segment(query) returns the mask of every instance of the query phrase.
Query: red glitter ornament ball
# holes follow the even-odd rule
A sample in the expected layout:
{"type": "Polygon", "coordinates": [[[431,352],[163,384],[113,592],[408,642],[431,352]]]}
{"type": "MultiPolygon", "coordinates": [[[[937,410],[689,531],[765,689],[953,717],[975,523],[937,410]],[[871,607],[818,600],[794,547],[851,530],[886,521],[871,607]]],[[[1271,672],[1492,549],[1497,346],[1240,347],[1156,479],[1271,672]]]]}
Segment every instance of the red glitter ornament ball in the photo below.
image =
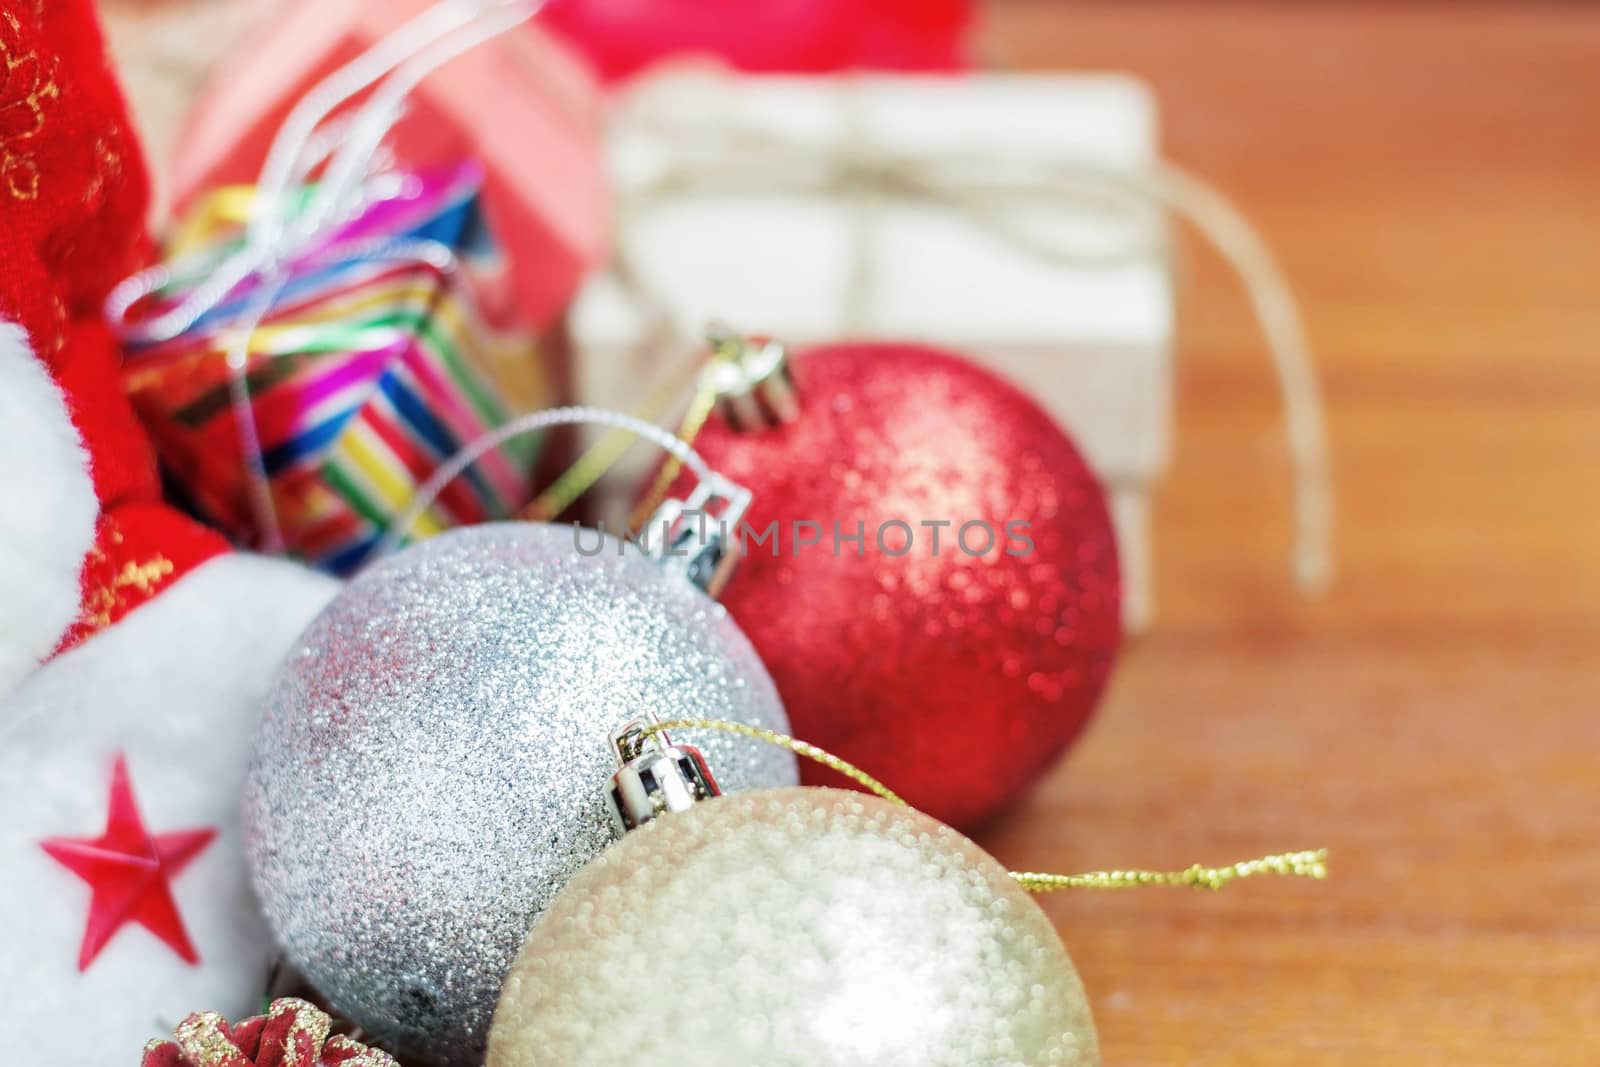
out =
{"type": "MultiPolygon", "coordinates": [[[[784,425],[737,432],[713,416],[694,443],[715,469],[754,491],[741,567],[722,597],[777,681],[796,734],[880,777],[911,804],[956,827],[970,827],[1013,803],[1083,729],[1106,684],[1121,640],[1116,544],[1103,491],[1071,441],[1035,402],[1007,382],[949,353],[913,345],[839,344],[794,353],[790,365],[799,400],[799,417],[784,425]]],[[[812,784],[843,784],[830,772],[806,767],[812,784]]]]}

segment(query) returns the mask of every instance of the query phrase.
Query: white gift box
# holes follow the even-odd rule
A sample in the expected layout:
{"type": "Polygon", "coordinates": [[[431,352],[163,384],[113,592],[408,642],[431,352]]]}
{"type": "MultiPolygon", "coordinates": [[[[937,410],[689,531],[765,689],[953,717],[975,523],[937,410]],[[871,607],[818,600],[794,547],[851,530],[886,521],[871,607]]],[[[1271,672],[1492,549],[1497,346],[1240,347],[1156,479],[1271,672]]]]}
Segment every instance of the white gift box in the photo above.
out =
{"type": "Polygon", "coordinates": [[[1149,497],[1171,449],[1174,302],[1165,229],[1148,201],[1117,194],[1118,178],[1136,179],[1157,160],[1155,107],[1143,84],[1113,75],[1038,75],[782,77],[681,70],[643,82],[619,102],[608,144],[619,217],[619,269],[590,283],[572,314],[583,400],[631,410],[683,357],[664,358],[661,333],[690,345],[711,321],[796,344],[855,338],[923,341],[964,352],[1023,386],[1064,424],[1107,487],[1120,537],[1128,628],[1140,630],[1150,621],[1149,497]]]}

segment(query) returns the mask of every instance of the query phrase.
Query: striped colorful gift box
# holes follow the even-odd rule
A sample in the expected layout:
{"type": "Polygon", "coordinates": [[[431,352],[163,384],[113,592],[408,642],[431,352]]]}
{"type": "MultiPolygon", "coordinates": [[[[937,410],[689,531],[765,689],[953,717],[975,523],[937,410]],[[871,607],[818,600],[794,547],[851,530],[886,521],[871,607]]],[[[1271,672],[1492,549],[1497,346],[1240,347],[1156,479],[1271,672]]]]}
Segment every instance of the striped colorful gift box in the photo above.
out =
{"type": "MultiPolygon", "coordinates": [[[[279,538],[289,554],[342,575],[363,564],[420,484],[458,449],[520,413],[557,400],[530,331],[518,327],[496,285],[503,272],[481,216],[478,168],[465,165],[442,173],[409,175],[392,183],[387,196],[329,237],[327,248],[370,252],[303,256],[275,292],[271,308],[249,334],[242,375],[251,418],[243,421],[228,352],[239,348],[256,292],[245,284],[171,340],[134,350],[125,361],[124,383],[179,491],[197,511],[247,545],[269,543],[247,431],[252,423],[279,538]],[[418,256],[416,247],[448,248],[455,257],[418,256]]],[[[528,499],[541,441],[522,437],[484,455],[450,486],[410,533],[419,538],[449,527],[509,517],[528,499]]],[[[193,271],[157,295],[155,310],[175,304],[205,278],[205,269],[238,247],[249,212],[249,190],[217,192],[181,231],[180,244],[193,271]]]]}

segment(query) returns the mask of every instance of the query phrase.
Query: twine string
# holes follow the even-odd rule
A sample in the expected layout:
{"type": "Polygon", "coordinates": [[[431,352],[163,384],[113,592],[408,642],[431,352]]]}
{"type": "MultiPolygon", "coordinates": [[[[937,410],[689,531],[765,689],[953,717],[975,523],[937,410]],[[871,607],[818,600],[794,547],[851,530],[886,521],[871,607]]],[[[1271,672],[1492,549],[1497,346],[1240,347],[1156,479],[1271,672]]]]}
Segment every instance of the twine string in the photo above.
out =
{"type": "MultiPolygon", "coordinates": [[[[1234,881],[1262,875],[1324,879],[1328,876],[1327,849],[1274,854],[1215,867],[1196,864],[1180,871],[1108,870],[1074,874],[1008,872],[1026,892],[1038,894],[1074,889],[1116,889],[1155,886],[1182,886],[1215,891],[1234,881]]],[[[869,773],[815,745],[763,727],[719,719],[685,718],[644,725],[641,732],[650,739],[667,732],[700,730],[727,733],[782,748],[845,776],[876,796],[899,806],[909,806],[906,801],[869,773]]]]}

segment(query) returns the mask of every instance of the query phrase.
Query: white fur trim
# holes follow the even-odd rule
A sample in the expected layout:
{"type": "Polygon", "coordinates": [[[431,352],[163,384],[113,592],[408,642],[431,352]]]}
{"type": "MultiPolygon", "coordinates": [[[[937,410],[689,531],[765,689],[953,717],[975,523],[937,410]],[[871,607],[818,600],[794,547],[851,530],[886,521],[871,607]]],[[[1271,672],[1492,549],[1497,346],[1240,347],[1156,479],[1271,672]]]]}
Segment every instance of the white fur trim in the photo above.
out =
{"type": "Polygon", "coordinates": [[[135,1063],[146,1039],[165,1035],[191,1011],[216,1009],[235,1019],[255,1012],[275,949],[251,893],[239,820],[239,796],[264,695],[288,645],[337,589],[337,582],[288,563],[232,553],[207,561],[129,617],[35,671],[0,707],[0,1003],[0,1044],[26,1048],[29,1067],[135,1063]],[[175,902],[202,962],[191,967],[137,923],[119,930],[85,974],[75,968],[91,900],[88,886],[41,851],[39,841],[52,837],[95,837],[105,825],[110,767],[124,753],[144,824],[155,834],[210,826],[219,836],[172,883],[175,902]]]}
{"type": "Polygon", "coordinates": [[[0,320],[0,697],[5,695],[52,651],[77,615],[80,604],[80,577],[84,559],[93,544],[98,508],[84,450],[61,393],[30,348],[25,332],[18,326],[0,320]]]}

